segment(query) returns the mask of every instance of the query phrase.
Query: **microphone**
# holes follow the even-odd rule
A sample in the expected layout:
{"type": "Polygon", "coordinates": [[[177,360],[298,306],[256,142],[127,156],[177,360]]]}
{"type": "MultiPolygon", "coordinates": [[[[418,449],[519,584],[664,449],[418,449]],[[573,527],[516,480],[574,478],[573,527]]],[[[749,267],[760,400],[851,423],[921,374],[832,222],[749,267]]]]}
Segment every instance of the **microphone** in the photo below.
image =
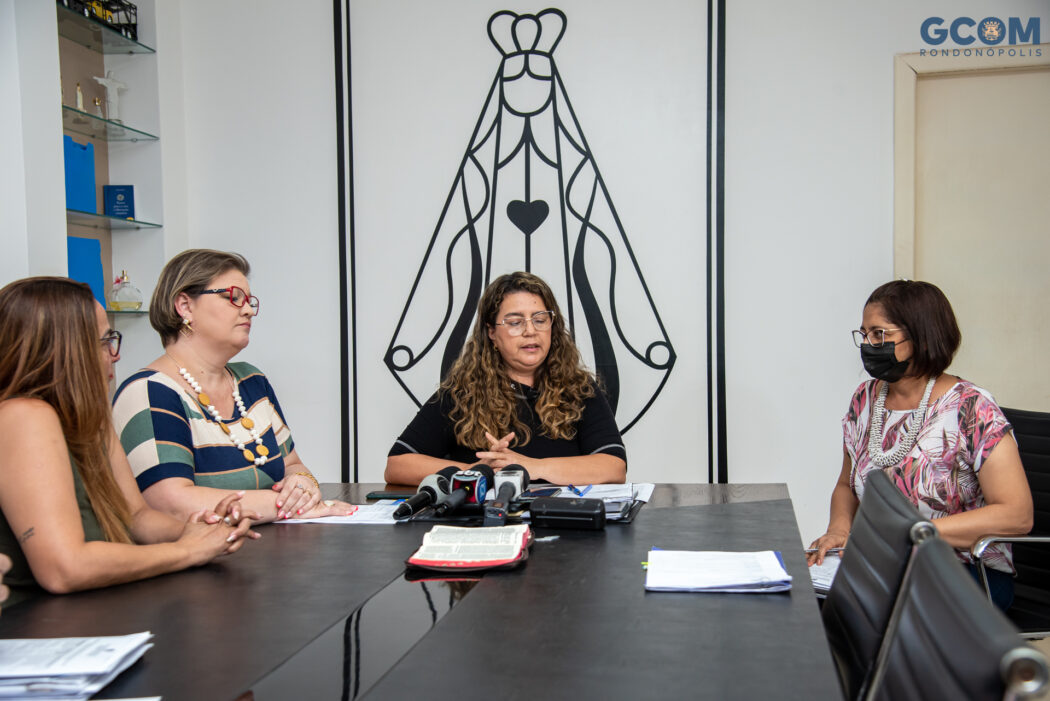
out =
{"type": "Polygon", "coordinates": [[[440,504],[446,500],[450,491],[450,477],[458,471],[455,466],[449,466],[433,474],[428,475],[421,481],[416,495],[409,498],[397,506],[393,513],[393,518],[399,520],[413,515],[431,504],[440,504]]]}
{"type": "Polygon", "coordinates": [[[487,491],[494,481],[494,473],[492,469],[483,463],[479,463],[466,470],[460,471],[452,476],[452,490],[446,500],[437,506],[436,511],[439,516],[443,516],[458,509],[464,505],[480,507],[483,502],[487,491]]]}
{"type": "Polygon", "coordinates": [[[505,525],[510,502],[519,496],[528,487],[530,479],[528,473],[522,465],[512,464],[505,467],[496,474],[495,479],[496,496],[493,502],[485,506],[483,526],[498,526],[505,525]]]}

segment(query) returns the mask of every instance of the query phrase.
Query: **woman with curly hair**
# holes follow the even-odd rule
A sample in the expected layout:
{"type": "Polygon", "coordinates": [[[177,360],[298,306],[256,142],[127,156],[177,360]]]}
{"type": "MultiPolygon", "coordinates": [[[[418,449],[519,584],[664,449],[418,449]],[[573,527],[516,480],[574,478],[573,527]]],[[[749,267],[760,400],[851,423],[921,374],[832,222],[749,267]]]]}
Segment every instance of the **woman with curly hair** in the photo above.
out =
{"type": "Polygon", "coordinates": [[[623,483],[626,475],[626,451],[609,405],[591,373],[586,370],[549,286],[537,276],[521,271],[500,276],[489,285],[480,299],[474,331],[437,392],[420,410],[390,450],[384,478],[391,484],[416,484],[427,475],[451,464],[463,467],[482,462],[497,470],[514,463],[524,466],[532,479],[559,484],[623,483]]]}

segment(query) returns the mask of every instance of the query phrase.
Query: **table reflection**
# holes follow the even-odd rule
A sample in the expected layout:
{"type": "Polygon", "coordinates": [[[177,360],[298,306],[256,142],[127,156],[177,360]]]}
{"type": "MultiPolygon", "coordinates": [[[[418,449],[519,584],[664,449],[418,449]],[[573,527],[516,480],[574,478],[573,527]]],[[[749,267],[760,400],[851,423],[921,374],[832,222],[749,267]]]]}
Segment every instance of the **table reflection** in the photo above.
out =
{"type": "Polygon", "coordinates": [[[445,616],[479,581],[480,577],[442,577],[436,573],[415,571],[396,578],[343,620],[331,627],[293,656],[255,684],[240,698],[258,701],[284,701],[295,698],[354,700],[369,690],[398,660],[445,616]]]}

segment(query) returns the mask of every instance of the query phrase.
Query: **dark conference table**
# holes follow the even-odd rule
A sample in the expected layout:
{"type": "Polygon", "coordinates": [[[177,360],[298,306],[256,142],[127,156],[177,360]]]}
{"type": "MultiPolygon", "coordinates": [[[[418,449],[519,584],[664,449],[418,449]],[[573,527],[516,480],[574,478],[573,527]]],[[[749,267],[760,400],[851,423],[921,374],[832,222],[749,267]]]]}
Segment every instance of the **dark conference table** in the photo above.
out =
{"type": "MultiPolygon", "coordinates": [[[[842,697],[804,560],[793,510],[784,485],[680,485],[658,485],[652,499],[629,525],[610,524],[603,532],[536,529],[537,537],[557,535],[557,540],[536,542],[524,567],[485,574],[479,581],[408,581],[403,565],[432,524],[416,522],[388,526],[262,525],[263,538],[230,557],[197,569],[101,590],[39,599],[2,611],[0,638],[117,635],[152,630],[156,647],[96,696],[102,698],[162,695],[166,699],[400,699],[418,695],[430,698],[726,698],[834,699],[842,697]],[[646,593],[641,563],[652,548],[706,550],[780,550],[793,581],[792,592],[779,594],[646,593]]],[[[324,495],[362,504],[375,484],[325,485],[324,495]]]]}

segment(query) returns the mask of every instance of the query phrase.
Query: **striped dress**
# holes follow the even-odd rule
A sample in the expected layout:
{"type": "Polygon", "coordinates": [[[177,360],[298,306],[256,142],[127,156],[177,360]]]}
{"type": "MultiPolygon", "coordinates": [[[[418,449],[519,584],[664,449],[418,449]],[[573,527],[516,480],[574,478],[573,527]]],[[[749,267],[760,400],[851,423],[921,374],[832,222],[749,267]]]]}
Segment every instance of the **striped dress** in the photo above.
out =
{"type": "MultiPolygon", "coordinates": [[[[122,383],[114,398],[113,415],[115,427],[141,491],[166,478],[179,477],[191,480],[199,486],[227,489],[266,489],[284,477],[286,456],[294,449],[292,436],[270,383],[258,369],[248,363],[231,363],[227,365],[236,383],[248,413],[269,452],[266,463],[260,467],[253,464],[201,407],[187,385],[162,373],[147,369],[139,371],[122,383]]],[[[240,425],[240,414],[236,418],[222,420],[237,439],[253,450],[256,446],[247,429],[240,425]]]]}

